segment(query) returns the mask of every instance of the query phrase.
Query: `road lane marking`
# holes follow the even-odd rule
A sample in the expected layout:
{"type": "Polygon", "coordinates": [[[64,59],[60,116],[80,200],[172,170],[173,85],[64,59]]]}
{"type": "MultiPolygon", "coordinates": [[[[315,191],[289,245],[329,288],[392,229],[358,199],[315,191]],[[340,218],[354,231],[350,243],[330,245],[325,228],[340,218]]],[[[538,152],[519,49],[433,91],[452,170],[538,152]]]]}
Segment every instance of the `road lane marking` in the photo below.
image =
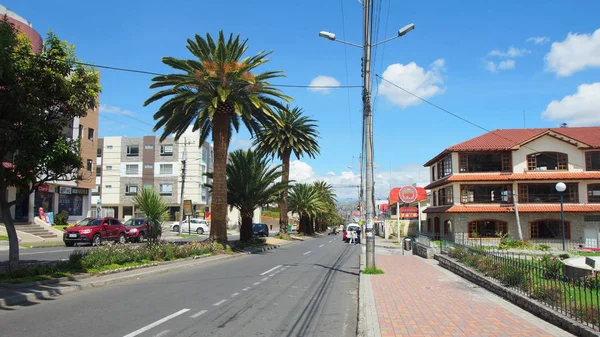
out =
{"type": "Polygon", "coordinates": [[[228,300],[223,299],[223,300],[217,302],[212,305],[214,306],[218,306],[226,302],[228,300]]]}
{"type": "Polygon", "coordinates": [[[261,280],[262,281],[267,281],[268,279],[268,277],[266,277],[261,280]]]}
{"type": "Polygon", "coordinates": [[[307,252],[306,252],[302,255],[306,255],[312,252],[313,251],[309,251],[307,252]]]}
{"type": "Polygon", "coordinates": [[[160,337],[165,335],[169,333],[171,331],[169,330],[165,330],[155,335],[154,337],[160,337]]]}
{"type": "Polygon", "coordinates": [[[20,255],[35,255],[51,253],[64,252],[71,252],[75,250],[70,249],[72,250],[53,250],[49,251],[39,252],[20,253],[20,255]]]}
{"type": "Polygon", "coordinates": [[[330,240],[329,243],[332,243],[333,240],[330,240]]]}
{"type": "Polygon", "coordinates": [[[129,334],[124,336],[125,337],[132,337],[137,336],[151,329],[176,317],[189,311],[191,309],[183,309],[179,311],[163,318],[157,321],[139,329],[129,334]]]}
{"type": "Polygon", "coordinates": [[[261,283],[262,282],[255,282],[253,285],[255,286],[261,283]]]}
{"type": "Polygon", "coordinates": [[[274,275],[278,273],[277,272],[275,273],[274,273],[268,276],[271,277],[276,276],[274,275]]]}
{"type": "Polygon", "coordinates": [[[282,267],[282,265],[278,265],[260,274],[260,276],[262,276],[271,272],[281,267],[282,267]]]}
{"type": "Polygon", "coordinates": [[[195,314],[190,316],[190,318],[197,318],[206,313],[208,311],[206,310],[203,310],[199,311],[199,312],[195,314]]]}
{"type": "Polygon", "coordinates": [[[323,244],[319,246],[319,248],[325,246],[323,244]]]}
{"type": "Polygon", "coordinates": [[[242,289],[242,291],[246,291],[250,289],[250,287],[245,287],[247,288],[242,289]]]}
{"type": "Polygon", "coordinates": [[[237,296],[240,294],[238,293],[234,293],[230,296],[233,297],[237,296]]]}

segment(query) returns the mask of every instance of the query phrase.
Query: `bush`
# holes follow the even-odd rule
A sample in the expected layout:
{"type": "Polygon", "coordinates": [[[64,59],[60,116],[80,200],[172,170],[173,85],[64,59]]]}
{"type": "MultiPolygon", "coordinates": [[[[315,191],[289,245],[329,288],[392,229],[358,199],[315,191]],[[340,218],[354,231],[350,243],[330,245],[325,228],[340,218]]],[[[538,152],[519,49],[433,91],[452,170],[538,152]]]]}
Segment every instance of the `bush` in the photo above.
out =
{"type": "Polygon", "coordinates": [[[532,246],[529,242],[510,238],[503,238],[500,243],[499,245],[499,249],[504,249],[502,250],[511,249],[528,249],[532,248],[532,246]]]}
{"type": "Polygon", "coordinates": [[[463,261],[464,259],[468,254],[467,250],[465,248],[459,247],[454,247],[450,252],[450,256],[460,261],[463,261]]]}
{"type": "Polygon", "coordinates": [[[552,248],[548,245],[544,244],[539,244],[541,245],[538,245],[537,249],[541,251],[548,251],[552,248]]]}
{"type": "Polygon", "coordinates": [[[543,277],[547,279],[555,279],[561,274],[563,265],[560,259],[557,258],[551,254],[545,254],[540,258],[540,263],[544,271],[543,277]]]}
{"type": "Polygon", "coordinates": [[[263,210],[260,214],[267,217],[278,218],[280,217],[280,213],[278,209],[276,210],[263,210]]]}
{"type": "Polygon", "coordinates": [[[290,235],[286,233],[279,233],[273,237],[281,240],[290,240],[292,239],[290,235]]]}
{"type": "Polygon", "coordinates": [[[54,218],[54,225],[57,226],[68,226],[68,219],[69,215],[68,212],[64,211],[61,211],[61,212],[55,215],[54,218]]]}
{"type": "Polygon", "coordinates": [[[525,273],[525,271],[518,267],[510,264],[504,264],[501,268],[498,279],[503,285],[514,287],[522,286],[526,286],[528,283],[528,277],[525,273]]]}
{"type": "Polygon", "coordinates": [[[531,297],[533,298],[554,306],[561,304],[562,292],[559,288],[549,283],[541,283],[543,284],[538,284],[534,286],[531,292],[531,297]]]}

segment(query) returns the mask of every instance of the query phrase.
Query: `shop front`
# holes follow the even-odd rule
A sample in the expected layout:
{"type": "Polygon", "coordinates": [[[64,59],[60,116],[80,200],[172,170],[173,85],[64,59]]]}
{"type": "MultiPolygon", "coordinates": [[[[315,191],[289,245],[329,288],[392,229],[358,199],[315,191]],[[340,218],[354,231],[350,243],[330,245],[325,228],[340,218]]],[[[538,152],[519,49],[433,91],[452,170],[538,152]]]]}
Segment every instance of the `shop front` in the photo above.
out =
{"type": "Polygon", "coordinates": [[[85,188],[63,187],[58,187],[58,201],[57,214],[64,211],[67,212],[69,216],[69,220],[75,220],[82,219],[86,215],[89,208],[89,189],[85,188]]]}

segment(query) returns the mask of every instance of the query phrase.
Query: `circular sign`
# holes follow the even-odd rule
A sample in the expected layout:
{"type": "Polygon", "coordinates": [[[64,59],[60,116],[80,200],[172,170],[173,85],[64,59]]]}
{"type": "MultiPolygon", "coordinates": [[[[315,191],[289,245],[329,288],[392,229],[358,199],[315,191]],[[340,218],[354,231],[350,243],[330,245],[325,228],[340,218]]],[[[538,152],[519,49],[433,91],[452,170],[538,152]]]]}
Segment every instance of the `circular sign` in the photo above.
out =
{"type": "Polygon", "coordinates": [[[401,201],[405,203],[410,203],[415,202],[418,196],[418,193],[416,188],[412,186],[403,186],[399,191],[398,195],[401,201]]]}

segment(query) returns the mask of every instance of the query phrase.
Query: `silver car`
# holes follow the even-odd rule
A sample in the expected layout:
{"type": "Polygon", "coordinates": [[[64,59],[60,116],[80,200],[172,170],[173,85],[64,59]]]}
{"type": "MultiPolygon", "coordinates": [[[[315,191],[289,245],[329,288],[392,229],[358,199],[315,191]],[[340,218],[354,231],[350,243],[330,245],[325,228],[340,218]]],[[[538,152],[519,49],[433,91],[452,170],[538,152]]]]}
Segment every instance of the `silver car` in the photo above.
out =
{"type": "MultiPolygon", "coordinates": [[[[197,234],[203,234],[209,232],[209,225],[207,221],[203,219],[190,219],[191,227],[188,223],[187,220],[183,221],[182,226],[182,233],[193,232],[197,234]]],[[[179,221],[173,222],[170,226],[170,230],[174,232],[179,232],[179,221]]]]}

